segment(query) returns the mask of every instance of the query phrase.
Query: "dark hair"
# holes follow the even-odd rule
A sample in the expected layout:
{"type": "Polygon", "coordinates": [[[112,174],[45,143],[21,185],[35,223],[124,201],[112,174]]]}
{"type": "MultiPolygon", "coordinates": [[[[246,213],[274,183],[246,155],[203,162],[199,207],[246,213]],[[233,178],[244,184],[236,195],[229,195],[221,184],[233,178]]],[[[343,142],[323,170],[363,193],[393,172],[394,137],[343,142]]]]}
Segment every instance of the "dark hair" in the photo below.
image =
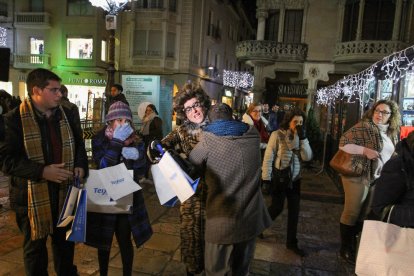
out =
{"type": "Polygon", "coordinates": [[[178,92],[174,98],[174,110],[176,113],[177,118],[184,120],[187,118],[185,113],[183,109],[184,109],[184,104],[189,100],[195,98],[199,101],[202,107],[205,116],[211,105],[211,102],[209,97],[202,88],[198,86],[196,87],[191,84],[186,84],[179,93],[178,92]]]}
{"type": "Polygon", "coordinates": [[[62,81],[60,77],[51,71],[42,68],[38,68],[31,71],[28,75],[26,81],[27,86],[27,90],[29,97],[31,96],[33,92],[33,88],[36,86],[42,89],[43,89],[48,85],[51,80],[60,82],[62,81]]]}
{"type": "Polygon", "coordinates": [[[294,116],[302,116],[303,120],[303,125],[305,125],[306,117],[305,113],[301,110],[297,108],[294,109],[287,112],[286,112],[280,125],[280,128],[285,130],[289,129],[289,125],[294,116]]]}
{"type": "Polygon", "coordinates": [[[208,117],[210,122],[213,122],[217,120],[231,120],[233,119],[232,115],[233,113],[232,108],[228,105],[224,103],[218,103],[218,104],[211,106],[210,110],[208,112],[208,117]]]}
{"type": "Polygon", "coordinates": [[[383,104],[384,104],[388,105],[391,111],[391,114],[388,121],[389,125],[387,132],[387,134],[395,137],[400,129],[401,121],[401,116],[399,110],[399,108],[396,102],[391,100],[387,100],[383,99],[376,102],[375,103],[368,111],[364,113],[363,118],[364,121],[372,121],[373,116],[374,112],[378,105],[383,104]]]}
{"type": "Polygon", "coordinates": [[[62,94],[62,96],[67,98],[68,94],[68,90],[66,86],[62,84],[60,90],[62,94]]]}
{"type": "Polygon", "coordinates": [[[123,88],[122,85],[118,84],[113,84],[112,87],[114,87],[121,92],[123,92],[123,88]]]}
{"type": "Polygon", "coordinates": [[[150,104],[149,105],[148,103],[147,108],[150,107],[158,116],[158,112],[155,106],[156,105],[150,104]]]}

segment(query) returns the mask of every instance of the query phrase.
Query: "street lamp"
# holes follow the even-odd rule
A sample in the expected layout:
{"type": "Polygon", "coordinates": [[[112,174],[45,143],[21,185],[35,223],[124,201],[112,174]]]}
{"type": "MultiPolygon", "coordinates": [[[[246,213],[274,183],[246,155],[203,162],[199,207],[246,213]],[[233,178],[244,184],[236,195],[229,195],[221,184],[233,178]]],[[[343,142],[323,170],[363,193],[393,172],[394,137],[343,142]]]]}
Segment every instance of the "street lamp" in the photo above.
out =
{"type": "Polygon", "coordinates": [[[107,85],[105,91],[105,96],[106,100],[105,105],[105,114],[108,110],[109,106],[110,90],[114,83],[115,67],[115,39],[116,21],[116,17],[119,12],[123,10],[126,5],[131,0],[89,0],[92,6],[99,7],[103,9],[107,12],[106,18],[106,28],[109,32],[108,49],[108,56],[107,81],[107,85]]]}

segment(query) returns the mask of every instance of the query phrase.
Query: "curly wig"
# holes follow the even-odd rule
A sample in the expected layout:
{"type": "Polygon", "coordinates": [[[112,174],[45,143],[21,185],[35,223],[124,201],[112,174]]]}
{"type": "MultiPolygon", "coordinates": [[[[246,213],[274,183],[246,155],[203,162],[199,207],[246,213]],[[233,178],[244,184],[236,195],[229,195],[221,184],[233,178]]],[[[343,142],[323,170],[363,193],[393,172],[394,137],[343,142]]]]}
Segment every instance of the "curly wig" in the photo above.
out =
{"type": "Polygon", "coordinates": [[[301,110],[297,108],[294,109],[289,111],[284,115],[284,116],[281,123],[280,128],[285,130],[289,129],[289,127],[290,123],[294,116],[302,116],[303,120],[303,124],[301,125],[305,125],[306,120],[306,116],[304,112],[301,110]]]}
{"type": "Polygon", "coordinates": [[[176,112],[176,116],[180,119],[184,120],[188,119],[184,111],[184,104],[189,100],[195,98],[199,101],[202,107],[204,116],[207,116],[207,112],[211,106],[211,102],[210,98],[200,86],[194,86],[191,84],[186,84],[179,93],[178,92],[174,98],[174,111],[176,112]]]}
{"type": "Polygon", "coordinates": [[[387,132],[388,135],[395,136],[397,135],[401,125],[401,118],[398,105],[395,101],[382,99],[378,101],[364,114],[362,119],[365,121],[372,121],[373,116],[374,112],[378,105],[383,104],[384,104],[388,105],[391,111],[391,113],[390,117],[388,121],[389,125],[387,132]]]}

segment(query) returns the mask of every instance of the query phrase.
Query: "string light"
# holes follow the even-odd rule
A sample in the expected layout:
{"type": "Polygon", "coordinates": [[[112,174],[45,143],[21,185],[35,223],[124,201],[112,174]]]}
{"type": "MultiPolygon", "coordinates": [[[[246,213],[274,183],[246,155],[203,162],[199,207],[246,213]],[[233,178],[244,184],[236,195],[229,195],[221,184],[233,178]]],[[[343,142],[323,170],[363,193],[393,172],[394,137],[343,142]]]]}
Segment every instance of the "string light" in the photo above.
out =
{"type": "Polygon", "coordinates": [[[0,46],[7,46],[7,29],[2,27],[0,27],[0,46]]]}
{"type": "Polygon", "coordinates": [[[242,71],[237,71],[223,70],[223,84],[224,86],[240,88],[251,88],[253,85],[254,79],[253,75],[248,72],[242,71]]]}
{"type": "MultiPolygon", "coordinates": [[[[368,68],[359,73],[347,76],[330,86],[318,89],[316,93],[316,100],[317,104],[328,106],[333,106],[337,100],[344,100],[350,103],[352,99],[364,99],[364,94],[368,93],[370,87],[375,81],[375,70],[381,66],[380,68],[384,75],[385,80],[389,81],[391,85],[397,83],[414,69],[414,64],[414,45],[401,51],[388,56],[377,62],[368,68]],[[407,55],[408,51],[412,54],[407,55]]],[[[365,101],[361,100],[359,104],[363,105],[365,101]]]]}
{"type": "Polygon", "coordinates": [[[106,11],[110,14],[115,15],[117,15],[119,11],[121,11],[124,7],[130,0],[89,0],[90,3],[94,6],[103,8],[106,11]]]}

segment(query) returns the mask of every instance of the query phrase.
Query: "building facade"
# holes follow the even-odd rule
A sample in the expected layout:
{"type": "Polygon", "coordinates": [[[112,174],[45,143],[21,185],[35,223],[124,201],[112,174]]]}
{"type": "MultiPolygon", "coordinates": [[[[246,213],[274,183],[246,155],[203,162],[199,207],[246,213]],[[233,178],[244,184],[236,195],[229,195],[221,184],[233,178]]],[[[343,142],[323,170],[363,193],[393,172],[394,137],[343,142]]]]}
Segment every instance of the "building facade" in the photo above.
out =
{"type": "Polygon", "coordinates": [[[256,40],[240,42],[237,46],[236,53],[238,59],[254,66],[255,78],[254,90],[256,101],[285,103],[308,108],[314,104],[314,96],[317,88],[335,83],[339,79],[346,75],[353,74],[361,71],[376,61],[394,52],[405,48],[414,43],[413,9],[414,1],[409,0],[269,0],[257,0],[257,15],[258,24],[256,40]]]}
{"type": "Polygon", "coordinates": [[[96,114],[101,114],[108,79],[107,70],[112,58],[115,67],[114,82],[122,82],[122,75],[156,75],[172,81],[176,90],[189,81],[196,82],[203,86],[214,100],[221,101],[223,95],[222,70],[247,70],[251,67],[237,60],[234,50],[238,41],[254,38],[255,31],[247,21],[240,1],[208,0],[132,0],[110,23],[115,25],[115,40],[113,49],[109,39],[110,33],[106,29],[105,11],[90,4],[88,0],[0,0],[0,47],[10,48],[9,82],[0,82],[0,87],[15,96],[26,97],[25,80],[28,72],[35,68],[47,68],[58,74],[69,89],[69,99],[78,105],[83,119],[93,120],[96,114]],[[110,53],[114,49],[114,56],[110,53]]]}

